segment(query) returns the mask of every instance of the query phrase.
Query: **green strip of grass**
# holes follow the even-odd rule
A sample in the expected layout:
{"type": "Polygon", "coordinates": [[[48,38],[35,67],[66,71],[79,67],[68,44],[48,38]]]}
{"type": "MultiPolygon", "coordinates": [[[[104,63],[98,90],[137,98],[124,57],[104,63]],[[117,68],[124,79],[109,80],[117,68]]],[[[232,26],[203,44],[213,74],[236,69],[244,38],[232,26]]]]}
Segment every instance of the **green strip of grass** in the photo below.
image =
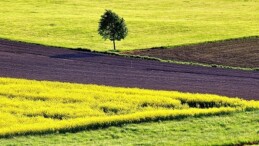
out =
{"type": "Polygon", "coordinates": [[[26,0],[20,0],[14,1],[0,0],[0,13],[1,18],[0,25],[0,38],[4,38],[54,46],[59,46],[71,48],[89,48],[100,51],[108,50],[112,48],[112,43],[109,41],[103,41],[97,32],[98,22],[105,9],[112,9],[121,16],[125,18],[127,24],[129,29],[129,35],[125,40],[118,43],[117,45],[120,50],[129,50],[141,48],[149,48],[163,46],[172,46],[217,40],[221,40],[246,36],[254,36],[259,35],[259,29],[258,25],[259,21],[259,1],[251,0],[181,0],[174,1],[170,0],[164,0],[160,1],[154,0],[125,0],[121,1],[113,0],[108,1],[94,0],[61,0],[44,1],[26,0]]]}
{"type": "MultiPolygon", "coordinates": [[[[172,63],[177,64],[191,65],[207,67],[223,68],[228,69],[233,69],[251,71],[259,71],[259,68],[255,67],[246,67],[230,66],[219,64],[209,64],[197,62],[184,61],[168,60],[156,57],[145,56],[141,55],[131,55],[131,52],[144,50],[146,49],[137,49],[139,50],[126,51],[122,52],[118,51],[113,51],[107,52],[111,54],[119,55],[127,57],[137,58],[150,60],[154,60],[162,62],[172,63]]],[[[163,49],[169,49],[167,48],[173,49],[178,47],[182,47],[192,45],[190,46],[196,45],[200,45],[212,43],[223,43],[227,41],[236,41],[240,40],[245,41],[251,39],[255,39],[259,38],[259,36],[247,36],[249,37],[234,38],[222,40],[216,41],[211,41],[200,43],[189,44],[174,46],[162,46],[158,48],[163,49]]],[[[150,48],[149,50],[155,49],[157,48],[150,48]]]]}
{"type": "MultiPolygon", "coordinates": [[[[102,53],[111,55],[127,57],[132,58],[144,59],[148,60],[152,60],[169,63],[186,65],[190,65],[208,67],[220,68],[229,69],[239,70],[250,71],[259,71],[259,68],[252,68],[238,67],[230,66],[215,64],[210,64],[195,62],[180,61],[172,60],[167,60],[155,57],[146,56],[140,55],[131,55],[126,53],[126,54],[122,51],[118,50],[100,51],[96,51],[88,49],[80,48],[76,48],[78,49],[72,49],[74,50],[85,51],[98,53],[102,53]]],[[[233,40],[244,40],[248,39],[259,38],[259,36],[250,36],[246,37],[234,38],[229,39],[214,41],[209,41],[201,43],[185,44],[184,45],[172,46],[158,47],[162,49],[163,49],[179,47],[184,46],[193,45],[197,45],[205,43],[211,43],[228,41],[233,40]]],[[[124,51],[127,52],[129,51],[124,51]]],[[[150,49],[152,49],[151,47],[150,49]]],[[[132,51],[134,51],[133,49],[132,51]]]]}
{"type": "Polygon", "coordinates": [[[208,67],[220,68],[231,69],[239,70],[250,71],[259,71],[259,68],[252,68],[236,67],[223,65],[213,64],[208,64],[196,62],[177,61],[175,60],[167,60],[159,58],[146,56],[136,55],[127,55],[122,53],[122,54],[114,52],[108,52],[108,54],[112,54],[126,57],[136,58],[149,60],[153,60],[163,62],[176,64],[189,65],[199,66],[208,67]]]}
{"type": "Polygon", "coordinates": [[[39,136],[25,136],[6,139],[0,139],[0,145],[60,145],[64,144],[69,145],[229,145],[259,143],[259,110],[254,111],[235,113],[228,115],[194,118],[192,117],[179,120],[134,124],[130,124],[119,127],[111,127],[104,129],[93,130],[75,133],[58,134],[54,134],[39,136]]]}
{"type": "MultiPolygon", "coordinates": [[[[196,62],[177,61],[175,60],[167,60],[159,58],[146,56],[124,54],[123,51],[117,50],[99,51],[83,48],[73,48],[59,47],[61,48],[74,50],[90,52],[97,53],[101,53],[109,55],[119,56],[133,58],[144,59],[148,60],[152,60],[169,63],[186,65],[190,65],[208,67],[222,68],[229,69],[241,70],[250,71],[259,71],[259,68],[252,68],[236,67],[223,65],[213,64],[208,64],[196,62]]],[[[207,43],[223,41],[239,39],[245,39],[254,38],[258,38],[259,36],[248,36],[250,37],[235,38],[223,40],[215,41],[204,42],[207,43]]],[[[20,41],[16,41],[18,42],[30,44],[34,44],[41,45],[45,46],[54,47],[54,46],[35,43],[31,43],[20,41]]],[[[185,46],[188,44],[176,46],[174,47],[185,46]]],[[[170,46],[166,47],[162,47],[163,49],[170,48],[170,46]]],[[[3,39],[6,40],[12,41],[13,40],[7,39],[3,39]]],[[[195,44],[199,44],[200,43],[195,43],[195,44]]],[[[190,44],[193,45],[195,45],[194,44],[190,44]]]]}

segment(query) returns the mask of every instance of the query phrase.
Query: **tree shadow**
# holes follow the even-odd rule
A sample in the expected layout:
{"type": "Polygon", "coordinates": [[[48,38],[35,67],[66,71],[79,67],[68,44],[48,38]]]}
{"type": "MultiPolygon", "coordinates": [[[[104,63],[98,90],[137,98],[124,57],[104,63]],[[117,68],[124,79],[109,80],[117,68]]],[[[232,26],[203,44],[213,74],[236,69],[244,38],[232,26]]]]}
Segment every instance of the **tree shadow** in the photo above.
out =
{"type": "Polygon", "coordinates": [[[63,54],[61,54],[50,56],[50,58],[66,59],[79,58],[85,58],[94,57],[103,56],[103,55],[95,53],[91,53],[89,52],[87,53],[83,52],[79,52],[77,53],[63,54]]]}

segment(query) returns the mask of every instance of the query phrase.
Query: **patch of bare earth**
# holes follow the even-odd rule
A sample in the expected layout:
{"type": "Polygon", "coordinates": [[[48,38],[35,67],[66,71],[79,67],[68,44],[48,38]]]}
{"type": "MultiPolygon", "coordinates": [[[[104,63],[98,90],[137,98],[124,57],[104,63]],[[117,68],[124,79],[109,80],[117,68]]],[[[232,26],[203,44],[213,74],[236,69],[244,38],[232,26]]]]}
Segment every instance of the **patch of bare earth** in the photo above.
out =
{"type": "Polygon", "coordinates": [[[69,82],[88,84],[95,84],[124,87],[134,87],[161,90],[173,90],[185,92],[200,93],[209,93],[223,95],[231,97],[239,97],[247,99],[259,100],[259,71],[250,71],[234,70],[218,68],[213,68],[166,63],[151,60],[147,60],[123,57],[85,51],[72,50],[68,49],[31,44],[0,39],[0,77],[9,77],[42,80],[69,82]]]}
{"type": "Polygon", "coordinates": [[[259,38],[253,37],[255,38],[236,39],[232,40],[222,41],[207,43],[191,45],[165,49],[161,48],[155,48],[143,50],[138,50],[130,52],[125,52],[123,53],[134,55],[140,55],[159,58],[167,60],[194,62],[209,64],[215,64],[229,66],[237,67],[252,68],[259,68],[259,38]]]}

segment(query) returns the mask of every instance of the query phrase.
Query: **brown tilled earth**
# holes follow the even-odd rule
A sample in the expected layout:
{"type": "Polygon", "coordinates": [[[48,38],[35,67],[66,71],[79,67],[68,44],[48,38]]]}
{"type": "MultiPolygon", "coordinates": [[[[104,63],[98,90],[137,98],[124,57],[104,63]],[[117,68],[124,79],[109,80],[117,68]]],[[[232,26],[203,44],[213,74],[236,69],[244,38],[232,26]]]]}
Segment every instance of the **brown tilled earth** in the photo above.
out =
{"type": "Polygon", "coordinates": [[[127,87],[135,87],[153,89],[174,90],[188,92],[211,93],[233,97],[241,97],[247,99],[252,99],[259,100],[259,72],[232,70],[194,66],[172,64],[155,61],[127,58],[83,51],[70,50],[62,48],[48,47],[39,45],[16,42],[5,40],[0,40],[0,77],[10,77],[43,80],[59,81],[91,84],[96,84],[127,87]]]}
{"type": "Polygon", "coordinates": [[[229,66],[237,67],[252,68],[259,68],[259,38],[253,38],[239,39],[223,41],[208,43],[199,44],[187,46],[184,46],[166,49],[157,48],[142,50],[138,50],[131,52],[125,52],[126,54],[139,55],[154,57],[169,60],[184,61],[191,62],[195,62],[209,64],[215,64],[229,66]]]}

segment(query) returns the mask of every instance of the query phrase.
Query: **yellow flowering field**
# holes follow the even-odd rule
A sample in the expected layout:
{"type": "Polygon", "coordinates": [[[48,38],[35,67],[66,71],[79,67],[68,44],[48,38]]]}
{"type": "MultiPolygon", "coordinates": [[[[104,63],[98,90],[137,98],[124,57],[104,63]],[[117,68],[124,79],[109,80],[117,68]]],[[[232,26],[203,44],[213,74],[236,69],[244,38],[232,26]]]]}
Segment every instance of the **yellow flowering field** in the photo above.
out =
{"type": "Polygon", "coordinates": [[[161,120],[168,120],[192,116],[196,116],[220,114],[229,113],[242,110],[248,110],[259,109],[259,101],[248,101],[237,98],[231,98],[209,94],[198,94],[184,93],[173,91],[161,91],[131,88],[110,87],[108,86],[76,84],[68,83],[29,80],[6,78],[0,78],[0,137],[8,137],[17,135],[38,134],[58,132],[72,132],[89,129],[106,127],[112,125],[119,125],[127,123],[134,123],[161,120]]]}

